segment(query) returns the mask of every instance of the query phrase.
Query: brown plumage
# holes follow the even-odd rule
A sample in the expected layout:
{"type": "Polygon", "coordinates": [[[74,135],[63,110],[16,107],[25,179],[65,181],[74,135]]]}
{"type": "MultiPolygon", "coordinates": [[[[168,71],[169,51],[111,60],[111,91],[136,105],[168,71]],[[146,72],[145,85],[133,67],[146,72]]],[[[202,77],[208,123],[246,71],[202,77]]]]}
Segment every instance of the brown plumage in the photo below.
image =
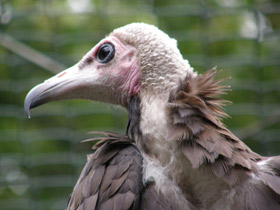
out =
{"type": "Polygon", "coordinates": [[[173,127],[176,138],[181,139],[181,143],[183,153],[189,160],[194,168],[198,168],[202,165],[209,165],[214,174],[233,185],[239,178],[232,175],[232,169],[256,170],[255,162],[263,159],[257,154],[253,152],[241,141],[228,130],[221,122],[221,118],[228,116],[222,110],[222,106],[228,102],[217,97],[226,91],[226,86],[220,85],[221,80],[213,80],[216,74],[216,70],[211,70],[194,78],[190,76],[185,78],[181,83],[176,91],[170,95],[168,107],[170,114],[170,126],[173,127]]]}
{"type": "Polygon", "coordinates": [[[51,101],[77,98],[94,100],[123,106],[128,111],[129,117],[127,126],[126,135],[107,132],[98,132],[104,136],[85,140],[90,141],[100,140],[95,146],[96,151],[88,157],[88,161],[84,168],[69,200],[67,209],[102,210],[152,210],[156,209],[165,210],[280,210],[280,156],[274,157],[263,157],[255,153],[225,127],[221,121],[223,117],[227,117],[222,108],[228,102],[220,98],[229,88],[221,84],[222,80],[215,80],[216,70],[210,70],[202,74],[195,73],[187,61],[183,59],[176,45],[176,41],[154,27],[141,23],[135,23],[115,30],[106,38],[99,43],[77,64],[32,89],[27,96],[25,102],[25,109],[28,114],[30,109],[51,101]]]}
{"type": "Polygon", "coordinates": [[[89,156],[88,161],[82,172],[69,201],[68,209],[114,209],[118,210],[127,209],[139,209],[140,199],[140,193],[143,187],[142,182],[142,175],[141,171],[142,159],[140,152],[127,137],[112,133],[104,133],[107,137],[95,145],[97,151],[93,154],[89,156]]]}
{"type": "Polygon", "coordinates": [[[74,209],[84,210],[93,209],[106,209],[123,210],[127,209],[136,210],[140,209],[147,210],[155,209],[160,210],[172,210],[176,208],[176,205],[168,203],[164,196],[156,191],[154,187],[154,183],[147,183],[143,187],[142,178],[142,158],[141,154],[135,145],[133,141],[126,136],[110,132],[92,132],[96,133],[105,135],[99,138],[92,138],[85,141],[94,141],[99,139],[101,140],[94,145],[95,153],[88,155],[88,161],[84,168],[69,200],[67,209],[71,210],[74,209]]]}
{"type": "Polygon", "coordinates": [[[279,156],[268,159],[255,153],[247,146],[229,131],[221,122],[221,118],[228,116],[222,110],[223,105],[228,102],[217,97],[227,91],[226,86],[218,84],[224,80],[213,80],[217,73],[214,69],[195,77],[187,76],[180,84],[177,90],[170,95],[168,109],[170,113],[170,125],[174,128],[174,133],[180,141],[182,151],[191,163],[193,168],[197,168],[202,167],[213,172],[217,177],[222,179],[231,187],[236,188],[236,197],[233,202],[234,204],[232,209],[280,209],[280,179],[279,175],[280,169],[280,158],[279,156]],[[261,161],[267,161],[267,165],[266,169],[260,169],[256,163],[261,161]],[[257,184],[251,181],[253,173],[260,182],[257,184]]]}

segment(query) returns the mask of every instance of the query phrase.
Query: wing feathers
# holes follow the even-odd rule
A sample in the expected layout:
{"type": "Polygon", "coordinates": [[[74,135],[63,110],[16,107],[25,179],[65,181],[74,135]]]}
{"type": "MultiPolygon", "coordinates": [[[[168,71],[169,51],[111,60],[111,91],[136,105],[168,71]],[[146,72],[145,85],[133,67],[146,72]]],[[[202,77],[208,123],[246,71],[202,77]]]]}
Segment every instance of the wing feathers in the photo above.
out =
{"type": "Polygon", "coordinates": [[[238,209],[259,210],[280,210],[279,195],[278,196],[266,186],[255,183],[249,182],[239,188],[236,192],[236,199],[234,205],[234,209],[238,209]]]}
{"type": "Polygon", "coordinates": [[[276,193],[279,195],[280,195],[280,179],[279,177],[274,175],[275,174],[263,173],[265,172],[260,172],[258,175],[261,180],[262,180],[265,185],[266,185],[276,193]]]}
{"type": "Polygon", "coordinates": [[[89,210],[87,209],[92,209],[92,207],[96,206],[97,201],[98,197],[98,194],[95,194],[85,199],[83,203],[83,209],[89,210]]]}
{"type": "Polygon", "coordinates": [[[124,136],[113,133],[105,133],[106,136],[101,139],[103,140],[96,145],[97,151],[89,157],[89,159],[74,189],[68,204],[68,209],[103,209],[107,210],[112,209],[116,210],[137,209],[139,208],[139,204],[140,194],[142,190],[142,158],[137,148],[133,145],[131,140],[124,136]]]}

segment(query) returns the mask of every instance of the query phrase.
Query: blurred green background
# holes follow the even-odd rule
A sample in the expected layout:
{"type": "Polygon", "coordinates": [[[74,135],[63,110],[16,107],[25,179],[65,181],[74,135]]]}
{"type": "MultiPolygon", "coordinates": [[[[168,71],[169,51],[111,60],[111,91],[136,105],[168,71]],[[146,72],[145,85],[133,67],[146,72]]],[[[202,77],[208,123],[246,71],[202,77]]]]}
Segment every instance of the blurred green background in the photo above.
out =
{"type": "Polygon", "coordinates": [[[223,121],[236,135],[242,139],[255,151],[264,155],[280,155],[280,0],[180,0],[49,0],[0,0],[0,172],[0,209],[65,209],[68,198],[86,160],[86,154],[91,152],[92,143],[79,143],[90,136],[87,132],[95,130],[104,130],[125,132],[127,113],[120,108],[113,108],[107,105],[86,101],[74,101],[54,102],[32,110],[32,119],[27,119],[23,109],[24,97],[31,88],[64,68],[74,64],[101,39],[115,28],[133,22],[144,22],[156,25],[170,35],[178,40],[179,47],[184,57],[188,59],[195,70],[201,73],[215,66],[224,70],[219,77],[233,77],[225,82],[234,90],[224,97],[234,102],[225,108],[226,112],[232,117],[223,121]]]}

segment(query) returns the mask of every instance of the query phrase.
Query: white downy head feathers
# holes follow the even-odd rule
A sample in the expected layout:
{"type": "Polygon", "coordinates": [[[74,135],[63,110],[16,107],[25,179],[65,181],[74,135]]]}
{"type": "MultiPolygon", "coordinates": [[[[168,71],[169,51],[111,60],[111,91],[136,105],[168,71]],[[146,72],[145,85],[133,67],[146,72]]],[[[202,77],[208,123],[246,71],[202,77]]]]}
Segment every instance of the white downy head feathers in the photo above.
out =
{"type": "Polygon", "coordinates": [[[149,91],[154,90],[164,91],[168,90],[178,84],[178,80],[183,78],[189,73],[193,73],[193,69],[189,64],[188,60],[184,60],[177,46],[177,42],[175,39],[171,38],[165,33],[154,26],[143,23],[133,23],[114,30],[110,35],[115,36],[123,42],[127,43],[134,46],[137,49],[140,69],[140,80],[142,88],[144,89],[148,87],[149,91]]]}

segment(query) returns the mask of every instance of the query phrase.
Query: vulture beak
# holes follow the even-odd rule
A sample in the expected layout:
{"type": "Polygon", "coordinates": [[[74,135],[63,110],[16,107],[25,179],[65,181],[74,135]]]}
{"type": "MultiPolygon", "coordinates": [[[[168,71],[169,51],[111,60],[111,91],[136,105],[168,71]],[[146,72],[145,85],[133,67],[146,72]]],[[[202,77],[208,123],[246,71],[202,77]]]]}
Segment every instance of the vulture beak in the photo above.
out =
{"type": "Polygon", "coordinates": [[[30,109],[34,108],[43,104],[53,101],[63,100],[70,99],[91,99],[91,97],[89,89],[93,89],[96,86],[100,85],[97,74],[92,74],[92,71],[89,77],[86,73],[90,73],[85,69],[81,70],[78,65],[75,65],[70,68],[65,70],[51,78],[40,84],[34,87],[27,95],[25,99],[24,105],[26,114],[30,117],[30,109]]]}
{"type": "Polygon", "coordinates": [[[103,40],[85,55],[80,62],[70,68],[65,70],[33,88],[26,97],[24,105],[26,114],[30,117],[30,109],[34,108],[43,104],[53,101],[72,99],[85,99],[120,105],[126,107],[128,97],[135,94],[140,91],[139,78],[139,71],[135,48],[127,45],[123,45],[116,37],[110,37],[103,40]]]}
{"type": "Polygon", "coordinates": [[[26,114],[30,117],[30,109],[31,109],[51,101],[61,100],[69,98],[75,94],[80,89],[86,84],[82,82],[82,76],[76,77],[78,76],[77,65],[63,71],[55,76],[36,86],[28,93],[25,99],[24,106],[26,114]]]}
{"type": "Polygon", "coordinates": [[[81,68],[78,63],[70,68],[65,70],[51,78],[40,84],[31,89],[27,95],[25,99],[24,105],[25,111],[30,119],[30,109],[34,108],[52,101],[55,101],[71,99],[85,99],[124,105],[121,101],[120,92],[110,84],[103,74],[100,74],[96,69],[88,67],[89,68],[81,68]]]}

